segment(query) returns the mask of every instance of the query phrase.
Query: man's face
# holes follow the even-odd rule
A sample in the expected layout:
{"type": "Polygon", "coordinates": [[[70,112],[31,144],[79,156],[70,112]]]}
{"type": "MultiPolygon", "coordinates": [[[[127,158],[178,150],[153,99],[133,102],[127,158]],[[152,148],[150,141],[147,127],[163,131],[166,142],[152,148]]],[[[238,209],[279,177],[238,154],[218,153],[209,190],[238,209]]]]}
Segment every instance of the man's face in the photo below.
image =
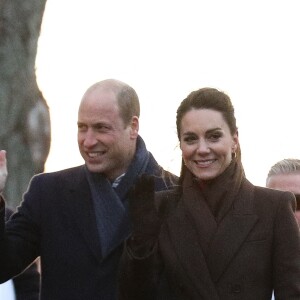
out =
{"type": "Polygon", "coordinates": [[[98,172],[104,174],[109,180],[113,180],[125,172],[130,164],[135,152],[136,139],[138,135],[138,118],[134,117],[129,125],[125,126],[120,114],[115,94],[111,91],[98,88],[86,93],[80,105],[78,115],[78,143],[80,152],[88,168],[92,172],[98,172]]]}
{"type": "MultiPolygon", "coordinates": [[[[285,191],[289,191],[297,195],[300,195],[300,172],[294,172],[296,173],[274,175],[269,178],[267,182],[267,187],[279,190],[285,191]]],[[[299,211],[298,209],[295,214],[297,218],[299,225],[300,223],[300,207],[298,207],[299,211]]]]}

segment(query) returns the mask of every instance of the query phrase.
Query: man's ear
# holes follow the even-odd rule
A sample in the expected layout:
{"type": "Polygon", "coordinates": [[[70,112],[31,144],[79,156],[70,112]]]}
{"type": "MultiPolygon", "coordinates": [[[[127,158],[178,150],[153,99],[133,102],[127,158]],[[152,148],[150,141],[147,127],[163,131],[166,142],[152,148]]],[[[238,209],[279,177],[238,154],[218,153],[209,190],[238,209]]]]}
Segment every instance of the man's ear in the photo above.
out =
{"type": "Polygon", "coordinates": [[[130,126],[131,128],[131,137],[133,138],[137,138],[139,129],[139,118],[137,116],[133,116],[131,120],[130,126]]]}

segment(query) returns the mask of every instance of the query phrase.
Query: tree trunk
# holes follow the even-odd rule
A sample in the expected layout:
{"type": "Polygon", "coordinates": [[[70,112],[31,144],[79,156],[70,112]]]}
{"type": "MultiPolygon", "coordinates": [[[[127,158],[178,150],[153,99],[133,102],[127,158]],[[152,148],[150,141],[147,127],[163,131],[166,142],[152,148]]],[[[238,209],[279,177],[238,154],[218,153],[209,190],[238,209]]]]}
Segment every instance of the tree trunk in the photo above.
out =
{"type": "Polygon", "coordinates": [[[8,166],[8,177],[4,194],[9,206],[14,209],[20,203],[22,195],[26,190],[31,177],[37,173],[43,172],[50,146],[50,119],[48,106],[36,83],[35,65],[37,46],[46,0],[0,0],[0,149],[7,150],[8,166]]]}

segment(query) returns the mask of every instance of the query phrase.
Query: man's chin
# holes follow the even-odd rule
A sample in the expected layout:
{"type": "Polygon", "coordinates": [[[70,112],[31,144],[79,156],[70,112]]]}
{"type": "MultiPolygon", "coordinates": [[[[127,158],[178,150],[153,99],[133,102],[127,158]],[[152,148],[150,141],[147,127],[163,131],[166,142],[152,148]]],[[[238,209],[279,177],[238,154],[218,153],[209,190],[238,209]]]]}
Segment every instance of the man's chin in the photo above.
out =
{"type": "Polygon", "coordinates": [[[91,164],[86,162],[86,165],[89,171],[95,173],[103,173],[104,170],[102,166],[94,164],[91,164]]]}

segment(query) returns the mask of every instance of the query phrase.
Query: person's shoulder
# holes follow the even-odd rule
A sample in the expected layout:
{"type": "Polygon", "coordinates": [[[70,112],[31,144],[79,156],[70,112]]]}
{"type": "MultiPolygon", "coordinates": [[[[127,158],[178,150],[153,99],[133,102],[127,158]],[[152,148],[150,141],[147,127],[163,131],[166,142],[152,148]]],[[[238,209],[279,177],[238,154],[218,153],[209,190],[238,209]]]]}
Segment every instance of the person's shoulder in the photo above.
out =
{"type": "Polygon", "coordinates": [[[260,195],[270,198],[268,197],[275,199],[286,198],[288,199],[293,198],[293,194],[291,192],[287,191],[276,190],[271,188],[259,186],[255,186],[254,188],[255,188],[256,195],[260,195]]]}
{"type": "Polygon", "coordinates": [[[254,186],[254,197],[259,204],[263,203],[272,205],[274,207],[287,206],[291,205],[293,207],[297,206],[296,205],[295,197],[294,196],[292,192],[286,191],[277,190],[265,187],[258,186],[254,186]]]}
{"type": "Polygon", "coordinates": [[[242,186],[244,190],[246,190],[248,193],[253,191],[255,198],[262,198],[279,199],[283,197],[286,198],[293,198],[293,194],[291,192],[278,190],[273,189],[266,187],[256,185],[252,184],[249,180],[245,179],[242,186]]]}
{"type": "Polygon", "coordinates": [[[81,166],[77,166],[69,168],[56,171],[40,173],[33,176],[33,178],[45,178],[43,177],[49,178],[56,177],[54,178],[61,177],[70,176],[79,174],[84,172],[84,165],[79,165],[81,166]]]}
{"type": "Polygon", "coordinates": [[[69,181],[73,183],[72,184],[79,179],[84,177],[85,176],[84,165],[80,165],[82,166],[78,166],[61,170],[52,172],[47,172],[34,175],[31,180],[31,185],[40,184],[47,184],[47,185],[52,183],[55,184],[63,184],[69,181]]]}
{"type": "Polygon", "coordinates": [[[269,188],[252,184],[249,180],[245,179],[242,184],[241,191],[241,198],[245,201],[250,201],[251,205],[254,205],[254,209],[258,209],[260,211],[270,212],[272,210],[277,210],[282,205],[290,206],[295,206],[295,198],[291,192],[276,190],[269,188]]]}

